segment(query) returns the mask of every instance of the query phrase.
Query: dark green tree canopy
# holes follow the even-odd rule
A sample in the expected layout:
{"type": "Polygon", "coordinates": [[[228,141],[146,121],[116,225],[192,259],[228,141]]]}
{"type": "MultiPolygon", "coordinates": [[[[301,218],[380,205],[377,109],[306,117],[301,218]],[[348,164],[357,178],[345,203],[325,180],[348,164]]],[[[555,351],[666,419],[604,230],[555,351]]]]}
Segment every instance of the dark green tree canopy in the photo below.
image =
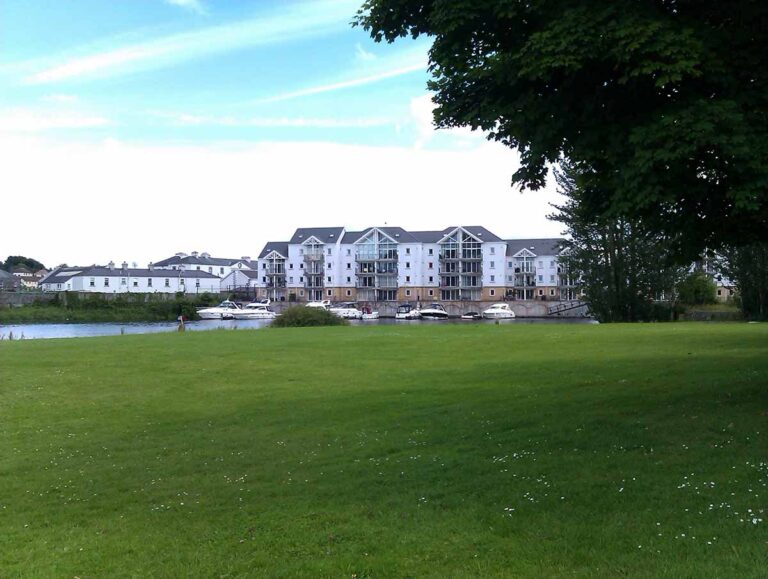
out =
{"type": "Polygon", "coordinates": [[[435,93],[437,127],[467,126],[488,131],[491,138],[520,150],[522,163],[512,180],[524,188],[538,189],[544,185],[549,165],[564,158],[594,169],[591,180],[584,181],[584,205],[591,214],[641,218],[645,225],[674,238],[682,259],[694,258],[703,248],[717,248],[725,242],[745,243],[768,239],[768,2],[761,0],[530,0],[367,0],[354,21],[378,41],[429,35],[434,41],[430,52],[431,88],[435,93]]]}
{"type": "Polygon", "coordinates": [[[34,259],[23,256],[8,256],[5,262],[0,262],[0,268],[10,272],[17,266],[24,266],[35,272],[46,267],[40,262],[34,259]]]}

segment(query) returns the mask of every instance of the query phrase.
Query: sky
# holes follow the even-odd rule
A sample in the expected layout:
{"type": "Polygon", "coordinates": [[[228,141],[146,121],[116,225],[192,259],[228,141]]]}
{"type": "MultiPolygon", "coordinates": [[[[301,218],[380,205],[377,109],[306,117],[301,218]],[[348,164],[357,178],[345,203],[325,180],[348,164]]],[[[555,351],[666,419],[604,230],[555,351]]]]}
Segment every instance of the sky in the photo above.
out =
{"type": "Polygon", "coordinates": [[[518,165],[518,153],[467,129],[435,130],[432,124],[432,100],[427,88],[429,38],[377,44],[362,30],[349,25],[362,0],[110,0],[1,0],[0,9],[0,257],[25,254],[49,266],[130,262],[142,267],[178,252],[205,251],[216,257],[257,256],[267,241],[287,241],[297,227],[345,226],[350,230],[387,225],[413,230],[435,230],[456,225],[482,225],[504,238],[560,236],[564,226],[545,217],[560,200],[552,184],[538,192],[521,192],[511,186],[511,177],[518,165]]]}

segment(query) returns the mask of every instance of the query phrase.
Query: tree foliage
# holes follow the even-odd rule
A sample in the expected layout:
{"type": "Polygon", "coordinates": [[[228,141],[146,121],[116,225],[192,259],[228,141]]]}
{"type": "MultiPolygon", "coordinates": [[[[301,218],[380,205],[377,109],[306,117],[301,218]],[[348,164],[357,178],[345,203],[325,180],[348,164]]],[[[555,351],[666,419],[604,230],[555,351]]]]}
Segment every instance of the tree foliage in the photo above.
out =
{"type": "Polygon", "coordinates": [[[45,269],[45,266],[40,262],[34,259],[23,256],[8,256],[5,262],[0,263],[0,269],[10,272],[17,266],[25,266],[33,272],[37,271],[41,269],[45,269]]]}
{"type": "Polygon", "coordinates": [[[741,244],[768,239],[768,80],[768,3],[755,0],[610,0],[542,0],[523,2],[515,0],[366,0],[354,21],[378,41],[427,35],[434,39],[430,52],[431,88],[435,93],[437,127],[467,126],[489,132],[490,138],[520,150],[521,164],[512,181],[526,189],[543,187],[549,166],[562,156],[594,170],[583,179],[581,201],[589,216],[640,218],[647,229],[666,234],[681,260],[694,261],[704,248],[715,249],[727,242],[741,244]]]}
{"type": "Polygon", "coordinates": [[[768,320],[768,244],[755,244],[750,246],[736,247],[729,247],[723,250],[721,254],[720,267],[730,280],[735,283],[742,311],[746,319],[763,320],[768,320]]]}
{"type": "Polygon", "coordinates": [[[549,217],[565,224],[567,228],[566,256],[564,262],[570,276],[578,279],[584,298],[592,315],[602,322],[633,321],[668,319],[672,316],[672,305],[675,285],[684,274],[683,268],[672,265],[672,251],[669,241],[659,234],[648,230],[642,222],[618,218],[594,218],[586,209],[582,202],[583,190],[581,186],[582,179],[588,179],[589,172],[565,162],[563,171],[555,171],[560,191],[567,199],[564,205],[555,207],[559,211],[549,217]]]}
{"type": "Polygon", "coordinates": [[[701,271],[695,271],[689,273],[686,277],[679,282],[677,288],[677,296],[680,303],[687,305],[700,305],[716,303],[716,286],[710,277],[705,273],[701,271]]]}
{"type": "Polygon", "coordinates": [[[346,319],[341,318],[322,308],[314,308],[303,306],[293,306],[284,311],[271,322],[271,327],[283,328],[288,327],[336,326],[349,325],[346,319]]]}

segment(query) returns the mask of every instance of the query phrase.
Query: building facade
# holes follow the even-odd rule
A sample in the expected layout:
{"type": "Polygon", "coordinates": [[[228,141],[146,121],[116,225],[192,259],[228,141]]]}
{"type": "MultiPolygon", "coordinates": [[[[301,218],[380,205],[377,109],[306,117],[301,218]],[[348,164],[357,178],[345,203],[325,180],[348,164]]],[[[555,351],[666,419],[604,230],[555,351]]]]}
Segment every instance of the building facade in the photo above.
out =
{"type": "Polygon", "coordinates": [[[481,226],[455,226],[438,231],[409,231],[396,227],[373,227],[360,231],[348,231],[342,227],[297,229],[289,242],[268,242],[258,257],[256,266],[257,276],[250,278],[260,296],[279,301],[316,301],[320,300],[369,302],[394,301],[438,301],[559,300],[576,298],[576,286],[568,275],[562,257],[561,239],[504,240],[481,226]]]}

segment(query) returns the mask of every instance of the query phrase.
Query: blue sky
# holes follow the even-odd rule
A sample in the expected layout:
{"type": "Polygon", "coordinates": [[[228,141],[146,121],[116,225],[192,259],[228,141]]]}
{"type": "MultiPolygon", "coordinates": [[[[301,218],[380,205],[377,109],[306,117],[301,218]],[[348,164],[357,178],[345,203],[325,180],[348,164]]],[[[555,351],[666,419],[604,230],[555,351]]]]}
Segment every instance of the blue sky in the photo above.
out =
{"type": "Polygon", "coordinates": [[[440,228],[453,224],[484,224],[504,237],[532,236],[532,214],[543,237],[559,233],[560,227],[543,219],[552,192],[520,195],[509,188],[509,178],[516,167],[516,154],[465,130],[433,132],[430,124],[432,103],[426,89],[429,39],[403,40],[392,45],[374,43],[363,30],[349,26],[361,0],[266,1],[166,0],[1,0],[0,5],[0,148],[17,169],[0,178],[0,185],[17,199],[52,195],[49,205],[58,209],[42,216],[43,223],[97,224],[91,228],[104,242],[95,248],[88,233],[77,233],[53,245],[46,238],[23,242],[7,231],[0,247],[51,262],[87,263],[120,259],[156,260],[176,251],[199,249],[221,254],[255,254],[268,239],[288,238],[296,226],[395,224],[414,229],[440,228]],[[195,214],[188,209],[215,199],[296,199],[300,207],[290,216],[252,222],[248,232],[235,235],[212,225],[209,232],[153,233],[153,241],[111,239],[109,227],[99,225],[118,209],[103,205],[127,197],[137,201],[119,209],[136,221],[144,214],[135,204],[154,206],[153,215],[189,219],[195,214]],[[463,200],[474,185],[471,198],[486,190],[488,203],[508,205],[508,220],[463,200]],[[441,210],[420,216],[394,209],[419,199],[440,199],[441,210]],[[64,193],[75,207],[61,205],[64,193]],[[391,200],[384,209],[381,204],[382,194],[391,200]],[[354,199],[343,212],[338,207],[354,199]]]}

